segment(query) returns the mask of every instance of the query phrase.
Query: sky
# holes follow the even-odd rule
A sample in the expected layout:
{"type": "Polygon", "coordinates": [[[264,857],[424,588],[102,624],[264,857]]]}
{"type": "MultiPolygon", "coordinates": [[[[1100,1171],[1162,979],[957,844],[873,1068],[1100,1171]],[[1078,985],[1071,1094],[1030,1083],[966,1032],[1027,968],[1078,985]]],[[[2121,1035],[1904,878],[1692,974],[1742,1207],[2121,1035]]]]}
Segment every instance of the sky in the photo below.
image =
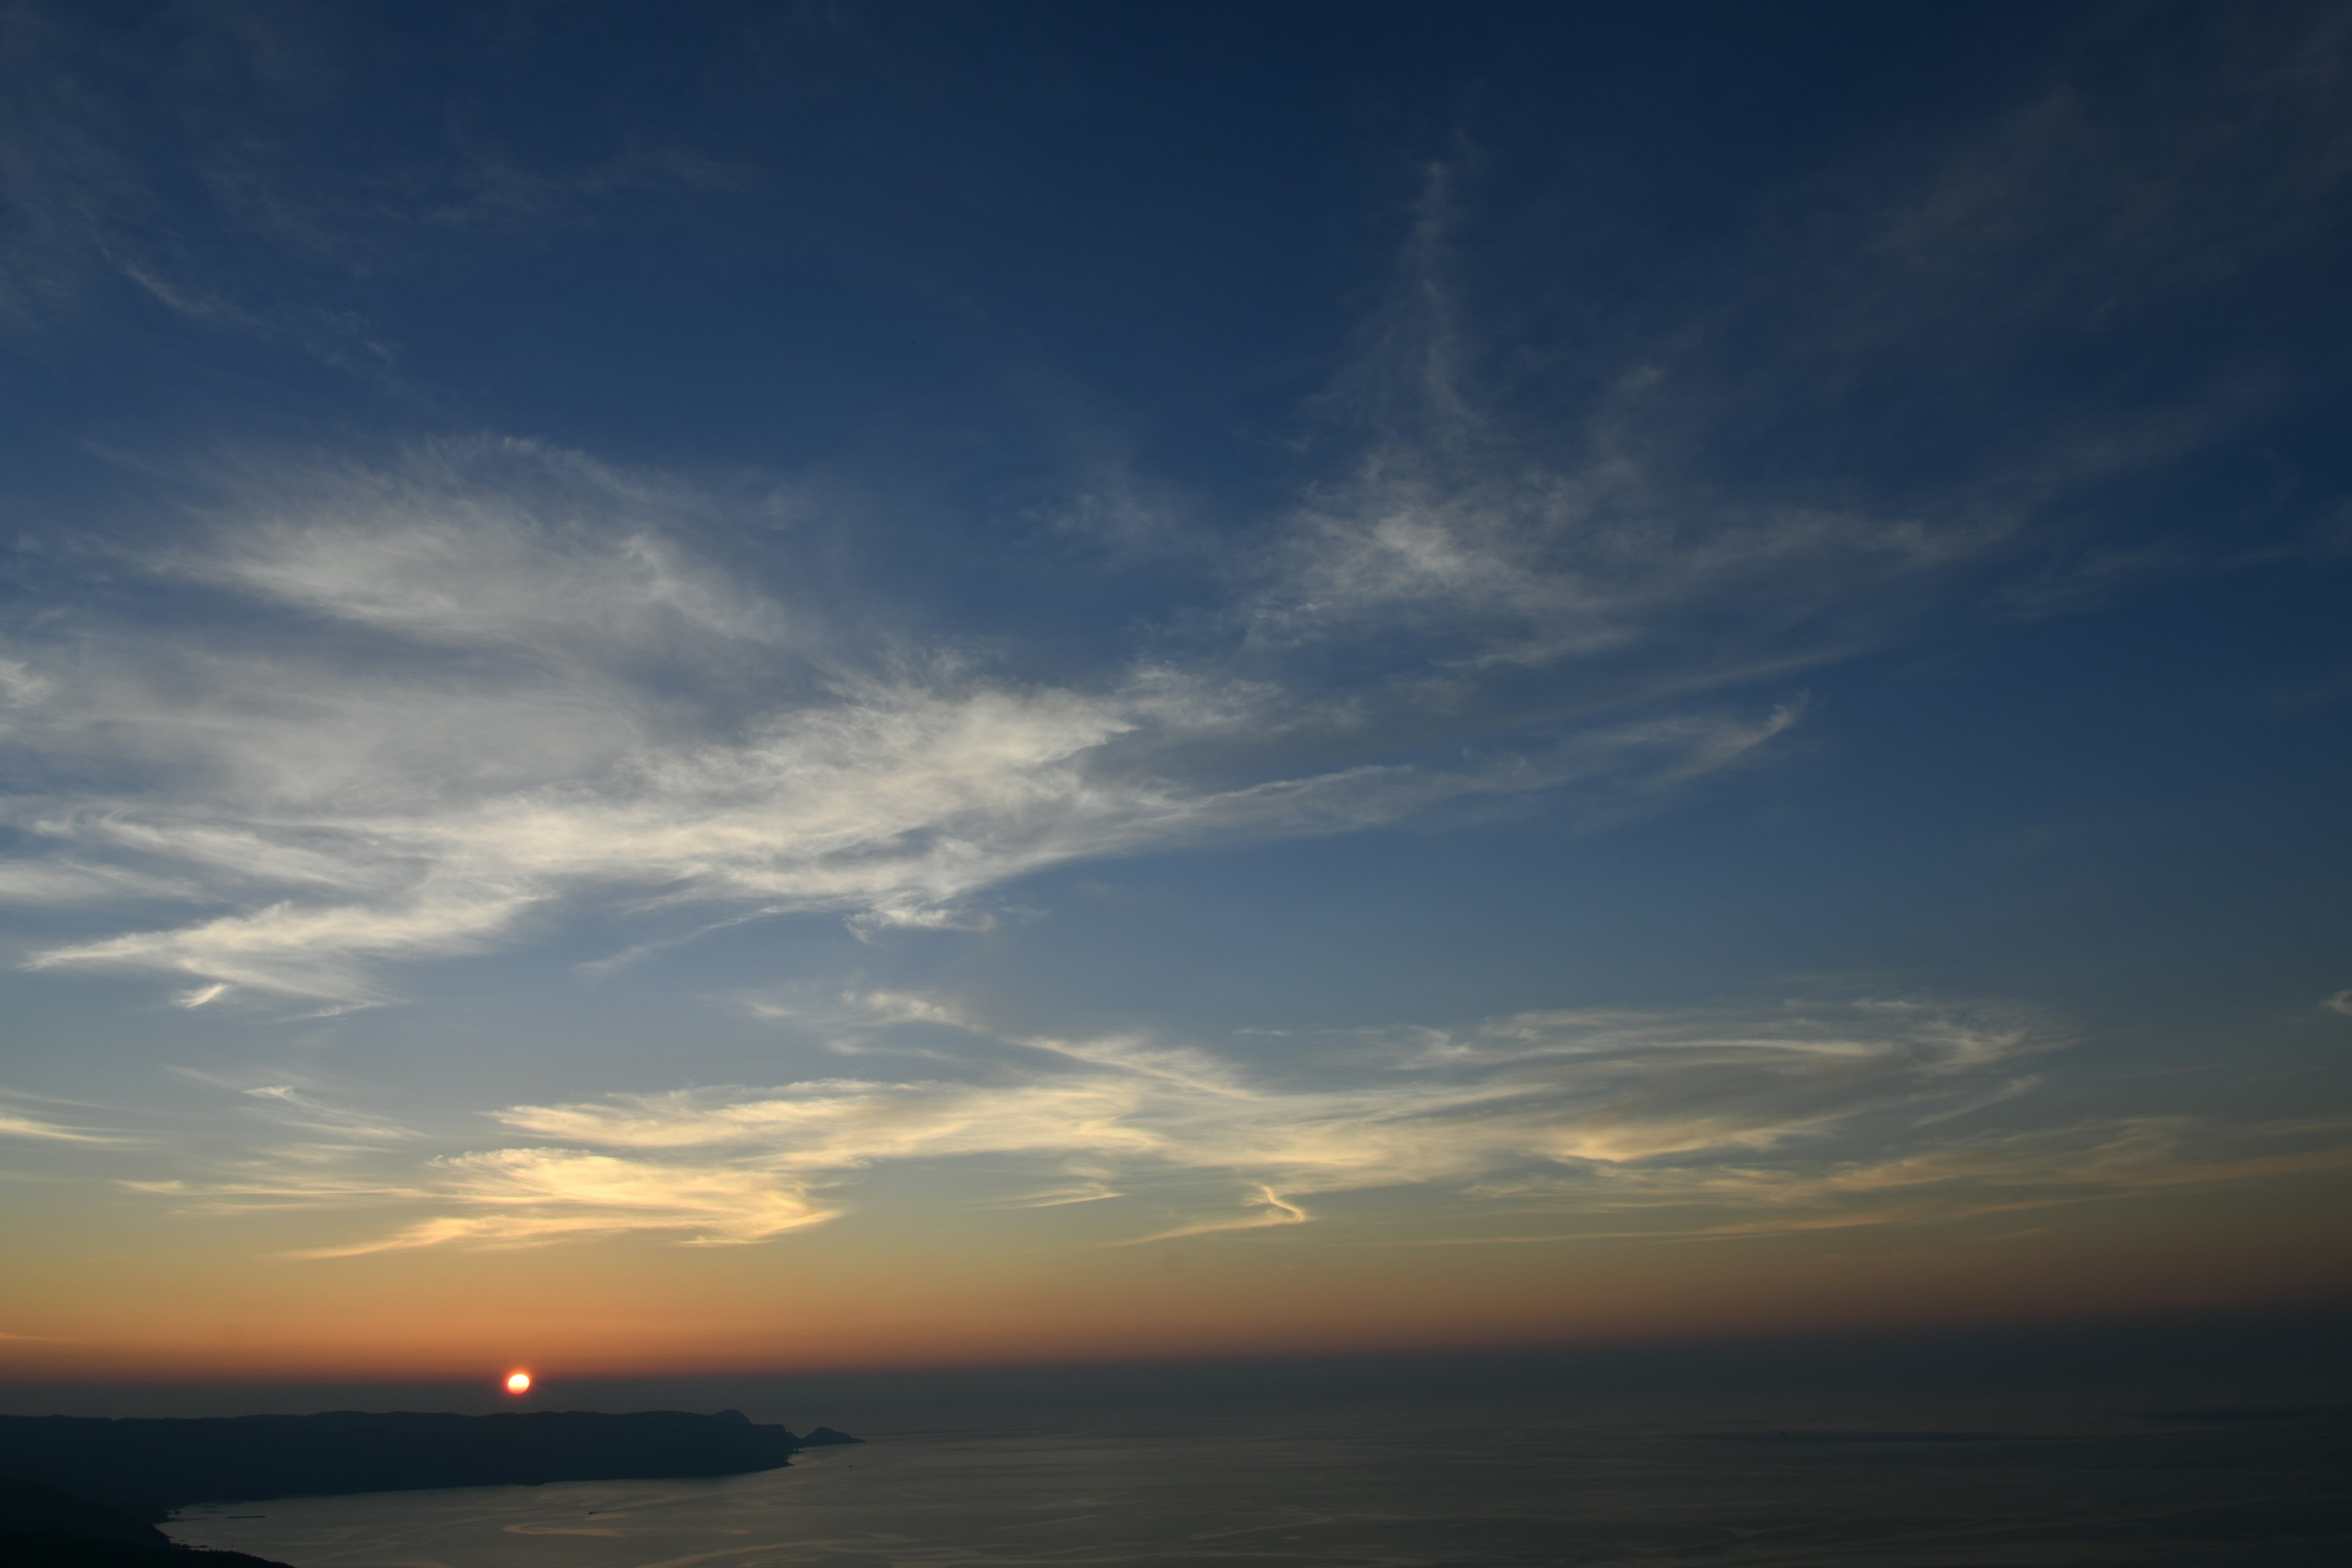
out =
{"type": "Polygon", "coordinates": [[[2352,1294],[2352,16],[2336,5],[1526,5],[7,4],[0,15],[0,1377],[554,1376],[1580,1343],[2340,1305],[2352,1294]]]}

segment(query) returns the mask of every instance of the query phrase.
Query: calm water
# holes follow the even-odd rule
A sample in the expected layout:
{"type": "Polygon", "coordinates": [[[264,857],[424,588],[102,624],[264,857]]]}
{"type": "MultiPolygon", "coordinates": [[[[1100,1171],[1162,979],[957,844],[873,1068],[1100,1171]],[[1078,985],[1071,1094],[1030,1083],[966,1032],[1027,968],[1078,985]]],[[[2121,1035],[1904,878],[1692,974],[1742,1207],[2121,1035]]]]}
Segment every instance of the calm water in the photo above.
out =
{"type": "Polygon", "coordinates": [[[2310,1564],[2352,1563],[2348,1412],[2126,1413],[1906,1428],[1887,1422],[1774,1424],[1769,1410],[1723,1421],[1355,1406],[1266,1417],[1238,1432],[1204,1422],[1055,1429],[877,1432],[865,1447],[810,1452],[786,1470],[716,1481],[592,1483],[289,1500],[193,1510],[168,1528],[184,1542],[237,1549],[305,1568],[636,1568],[1139,1563],[1175,1565],[1643,1564],[2310,1564]]]}

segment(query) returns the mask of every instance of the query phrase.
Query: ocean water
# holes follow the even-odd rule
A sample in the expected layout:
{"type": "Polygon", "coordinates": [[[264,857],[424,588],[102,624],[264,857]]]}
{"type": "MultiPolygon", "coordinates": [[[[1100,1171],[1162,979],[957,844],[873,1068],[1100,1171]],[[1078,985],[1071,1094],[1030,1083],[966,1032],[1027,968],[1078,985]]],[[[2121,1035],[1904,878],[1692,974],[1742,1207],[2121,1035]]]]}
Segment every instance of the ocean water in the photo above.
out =
{"type": "Polygon", "coordinates": [[[1354,1400],[1322,1406],[1074,1423],[874,1431],[863,1447],[811,1451],[780,1471],[715,1480],[570,1484],[281,1500],[192,1510],[166,1527],[182,1542],[245,1551],[301,1568],[939,1568],[942,1565],[1216,1564],[1225,1568],[1399,1568],[1423,1564],[1826,1565],[2105,1564],[2340,1564],[2352,1562],[2352,1412],[2339,1407],[2167,1411],[1948,1406],[1926,1426],[1895,1419],[1923,1413],[1758,1407],[1586,1410],[1488,1401],[1471,1407],[1354,1400]]]}

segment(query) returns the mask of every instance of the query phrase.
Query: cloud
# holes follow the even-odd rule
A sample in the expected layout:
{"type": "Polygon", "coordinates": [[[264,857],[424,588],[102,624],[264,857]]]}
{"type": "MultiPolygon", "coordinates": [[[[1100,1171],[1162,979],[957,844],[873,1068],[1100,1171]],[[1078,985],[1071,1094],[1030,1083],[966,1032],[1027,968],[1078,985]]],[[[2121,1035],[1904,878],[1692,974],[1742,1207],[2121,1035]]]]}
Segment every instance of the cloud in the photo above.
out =
{"type": "Polygon", "coordinates": [[[1764,667],[1788,671],[1850,653],[1874,637],[1889,595],[1906,596],[1938,583],[1996,540],[1982,528],[1739,500],[1667,477],[1681,467],[1671,449],[1645,456],[1623,450],[1632,414],[1621,410],[1595,425],[1580,453],[1532,448],[1503,432],[1469,455],[1424,439],[1391,436],[1363,460],[1354,478],[1318,492],[1273,560],[1274,579],[1251,607],[1251,637],[1276,647],[1379,635],[1439,668],[1470,672],[1570,664],[1590,671],[1587,700],[1622,699],[1660,682],[1701,688],[1753,679],[1764,667]]]}
{"type": "Polygon", "coordinates": [[[17,1138],[39,1142],[84,1144],[122,1144],[136,1141],[110,1131],[58,1122],[0,1097],[0,1138],[17,1138]]]}
{"type": "MultiPolygon", "coordinates": [[[[1484,321],[1465,302],[1530,258],[1475,226],[1475,158],[1434,162],[1391,288],[1327,396],[1318,478],[1193,555],[1214,597],[1149,629],[1108,628],[1091,604],[1068,617],[1111,640],[1076,659],[958,624],[915,626],[841,590],[871,542],[747,482],[695,483],[520,439],[422,441],[390,456],[261,450],[154,484],[202,489],[164,547],[121,547],[106,584],[50,584],[47,612],[0,630],[0,742],[18,787],[0,811],[28,842],[0,866],[0,897],[61,907],[184,901],[49,942],[29,963],[164,974],[188,1007],[283,997],[341,1008],[396,1000],[394,965],[489,951],[583,916],[638,921],[604,967],[746,918],[824,913],[866,937],[992,927],[992,891],[1040,870],[1125,855],[1360,830],[1544,793],[1584,824],[1648,808],[1759,756],[1805,713],[1801,672],[1920,631],[2095,487],[2171,462],[2261,402],[2211,363],[2179,366],[2161,408],[2014,373],[2056,331],[2096,334],[2102,309],[2174,309],[2216,279],[2277,264],[2342,183],[2344,135],[2300,59],[2341,58],[2341,27],[2228,34],[2212,148],[2144,149],[2102,100],[2060,94],[1944,142],[1825,174],[1800,231],[1728,236],[1723,273],[1638,290],[1606,333],[1484,321]],[[1984,398],[2049,386],[2050,417],[1984,398]]],[[[45,257],[123,226],[115,214],[154,201],[66,71],[35,65],[20,83],[62,126],[51,157],[13,165],[45,257]]],[[[2123,582],[2171,550],[2072,543],[2032,563],[2028,583],[2123,582]]],[[[254,34],[216,68],[288,85],[331,39],[254,34]]],[[[689,161],[644,152],[574,180],[584,198],[647,180],[709,184],[689,161]]],[[[449,221],[545,213],[553,184],[507,171],[449,221]]],[[[94,58],[80,33],[13,13],[34,61],[94,58]]],[[[1147,476],[1119,469],[1102,506],[1173,519],[1147,476]]],[[[261,176],[218,184],[276,214],[261,176]]]]}
{"type": "Polygon", "coordinates": [[[383,1240],[315,1251],[307,1256],[328,1258],[461,1243],[480,1246],[532,1245],[642,1230],[688,1232],[688,1241],[704,1245],[751,1243],[830,1218],[834,1214],[771,1173],[751,1169],[663,1165],[578,1150],[499,1150],[450,1158],[436,1167],[436,1196],[463,1204],[472,1211],[425,1219],[383,1240]]]}
{"type": "MultiPolygon", "coordinates": [[[[958,1185],[995,1207],[1047,1208],[1142,1197],[1187,1211],[1178,1224],[1150,1226],[1138,1241],[1312,1222],[1312,1195],[1419,1184],[1523,1207],[1560,1180],[1587,1184],[1603,1208],[1672,1184],[1695,1202],[1783,1201],[1755,1185],[1753,1161],[1785,1157],[1820,1167],[1821,1151],[1857,1138],[1878,1146],[1920,1139],[1921,1109],[1981,1107],[1989,1081],[2014,1082],[2017,1062],[2055,1047],[2059,1038],[2036,1020],[1910,1001],[1791,1006],[1758,1013],[1536,1013],[1498,1019],[1470,1029],[1354,1032],[1291,1042],[1273,1056],[1118,1036],[1072,1039],[982,1034],[961,1010],[890,996],[860,999],[875,1029],[916,1023],[966,1030],[965,1074],[993,1059],[985,1078],[816,1079],[768,1089],[697,1088],[501,1110],[494,1117],[515,1144],[449,1156],[384,1180],[382,1190],[438,1212],[342,1250],[546,1241],[639,1231],[682,1232],[698,1242],[757,1241],[851,1212],[842,1184],[880,1165],[961,1163],[958,1185]],[[1236,1214],[1226,1194],[1254,1194],[1236,1214]]],[[[185,1192],[219,1200],[279,1200],[315,1183],[337,1201],[352,1195],[351,1178],[331,1168],[185,1192]]],[[[1895,1165],[1873,1183],[1850,1171],[1824,1193],[1895,1184],[1895,1165]]],[[[289,1090],[247,1091],[294,1104],[289,1090]]]]}
{"type": "Polygon", "coordinates": [[[64,859],[45,860],[31,859],[0,863],[0,902],[33,905],[67,905],[151,899],[191,900],[200,896],[198,885],[189,879],[150,877],[120,867],[85,865],[64,859]]]}
{"type": "Polygon", "coordinates": [[[629,473],[538,442],[444,441],[415,448],[398,467],[247,469],[229,521],[213,546],[171,563],[189,576],[244,590],[319,616],[452,647],[512,646],[582,661],[652,654],[690,655],[749,647],[766,654],[787,631],[776,606],[679,548],[662,530],[695,513],[704,498],[657,476],[629,473]]]}
{"type": "Polygon", "coordinates": [[[1752,678],[1759,663],[1791,668],[1851,651],[1888,607],[1998,541],[1979,521],[1747,495],[1707,479],[1706,366],[1676,364],[1699,385],[1685,387],[1659,363],[1688,359],[1687,351],[1626,349],[1626,361],[1581,367],[1604,391],[1579,416],[1532,421],[1455,298],[1475,268],[1455,241],[1465,160],[1433,162],[1390,300],[1365,326],[1359,360],[1342,378],[1332,405],[1360,439],[1350,470],[1313,489],[1264,563],[1265,576],[1246,612],[1253,639],[1277,647],[1378,636],[1439,668],[1473,671],[1570,665],[1581,671],[1586,701],[1607,702],[1660,680],[1701,687],[1752,678]]]}
{"type": "Polygon", "coordinates": [[[591,151],[565,163],[537,162],[448,128],[421,137],[382,134],[388,115],[366,58],[379,47],[366,23],[287,9],[173,10],[126,29],[83,17],[78,7],[17,4],[0,11],[0,324],[37,331],[128,289],[190,324],[278,342],[344,370],[383,374],[400,349],[347,305],[352,275],[395,273],[431,263],[456,233],[472,243],[594,226],[628,203],[741,189],[748,173],[677,146],[636,143],[591,151]]]}
{"type": "Polygon", "coordinates": [[[2352,1017],[2352,990],[2340,991],[2324,999],[2319,1005],[2322,1008],[2352,1017]]]}
{"type": "Polygon", "coordinates": [[[1113,1244],[1118,1246],[1137,1246],[1198,1236],[1307,1224],[1314,1218],[1306,1209],[1286,1200],[1270,1186],[1260,1185],[1245,1207],[1249,1211],[1237,1217],[1209,1217],[1170,1229],[1113,1244]]]}
{"type": "Polygon", "coordinates": [[[46,950],[28,962],[33,969],[83,965],[155,969],[197,976],[213,983],[183,994],[183,1006],[201,1006],[231,987],[352,1003],[375,1002],[382,994],[362,968],[363,960],[378,957],[415,957],[470,951],[483,939],[506,929],[527,900],[478,886],[438,896],[429,892],[397,907],[357,905],[305,909],[280,902],[251,915],[225,917],[181,930],[138,933],[46,950]]]}
{"type": "Polygon", "coordinates": [[[89,1130],[51,1122],[11,1110],[0,1108],[0,1136],[54,1142],[90,1143],[114,1142],[120,1140],[89,1130]]]}
{"type": "Polygon", "coordinates": [[[818,1016],[878,1058],[888,1032],[915,1026],[957,1048],[916,1050],[931,1077],[814,1079],[769,1088],[711,1086],[507,1107],[491,1114],[506,1142],[414,1161],[411,1131],[274,1084],[243,1090],[278,1120],[329,1139],[263,1153],[216,1178],[131,1184],[179,1204],[218,1212],[287,1205],[406,1210],[416,1217],[313,1252],[320,1258],[419,1247],[533,1246],[644,1233],[705,1246],[756,1243],[859,1213],[864,1175],[899,1167],[950,1184],[967,1207],[1080,1215],[1077,1245],[1127,1246],[1279,1226],[1312,1226],[1360,1244],[1475,1244],[1605,1238],[1706,1242],[1867,1226],[1937,1225],[2185,1187],[2288,1178],[2352,1164],[2352,1141],[2341,1118],[2231,1124],[2152,1115],[1990,1127],[1976,1118],[1993,1105],[2025,1107],[2041,1078],[2021,1069],[2065,1046],[2064,1031],[2031,1011],[1906,998],[1805,1002],[1745,1009],[1532,1011],[1466,1026],[1245,1035],[1223,1048],[1129,1033],[1071,1038],[991,1031],[968,1007],[905,993],[849,994],[818,1016]],[[1408,1187],[1425,1194],[1411,1212],[1444,1215],[1440,1236],[1422,1222],[1318,1199],[1408,1187]]]}
{"type": "Polygon", "coordinates": [[[2158,471],[2277,406],[2285,364],[2329,374],[2298,304],[2342,247],[2334,218],[2352,174],[2352,122],[2332,84],[2352,54],[2352,29],[2329,7],[2289,7],[2134,33],[2130,47],[2050,60],[2051,73],[1969,121],[1916,128],[1787,177],[1756,210],[1770,215],[1665,268],[1612,249],[1654,216],[1584,188],[1496,212],[1503,164],[1468,142],[1429,163],[1387,297],[1359,328],[1356,354],[1321,404],[1331,464],[1264,557],[1247,612],[1253,637],[1279,648],[1380,635],[1403,665],[1494,674],[1516,666],[1573,671],[1578,700],[1599,705],[1664,680],[1705,686],[1838,658],[1900,636],[1998,572],[2018,579],[1994,594],[2014,612],[2082,610],[2160,574],[2234,563],[2153,531],[2143,508],[2118,518],[2099,492],[2120,477],[2158,471]],[[2181,319],[2257,297],[2284,279],[2227,349],[2174,329],[2181,319]],[[1555,280],[1579,268],[1653,279],[1595,294],[1555,280]],[[2153,110],[2181,103],[2177,47],[2197,52],[2195,111],[2153,110]]]}
{"type": "Polygon", "coordinates": [[[1506,1213],[1544,1212],[1581,1222],[1575,1227],[1527,1234],[1492,1231],[1409,1241],[1407,1245],[1485,1245],[1584,1239],[1724,1240],[1903,1224],[1953,1224],[1979,1217],[2125,1198],[2158,1191],[2329,1173],[2352,1167],[2352,1123],[2341,1118],[2286,1119],[2224,1125],[2186,1117],[2112,1117],[2053,1128],[1983,1131],[1898,1152],[1800,1163],[1602,1167],[1572,1174],[1542,1174],[1477,1189],[1506,1213]]]}
{"type": "Polygon", "coordinates": [[[47,623],[15,639],[5,739],[36,786],[0,805],[33,841],[65,852],[0,863],[0,890],[50,901],[172,897],[215,907],[190,922],[58,943],[31,955],[34,968],[108,966],[184,977],[184,1006],[272,994],[351,1006],[391,999],[383,964],[479,952],[513,938],[538,911],[836,913],[861,933],[985,926],[972,896],[1045,867],[1186,845],[1353,831],[1464,800],[1574,788],[1605,799],[1659,793],[1732,765],[1795,721],[1798,710],[1690,710],[1542,735],[1469,759],[1370,761],[1234,780],[1235,747],[1320,719],[1314,691],[1150,662],[1070,684],[1012,683],[958,659],[843,631],[839,613],[778,604],[695,543],[712,497],[529,442],[427,444],[387,467],[246,465],[217,477],[210,542],[150,552],[144,563],[176,621],[161,636],[131,620],[47,623]]]}
{"type": "Polygon", "coordinates": [[[291,1085],[280,1084],[247,1088],[241,1092],[260,1104],[255,1107],[284,1125],[347,1141],[373,1144],[412,1140],[419,1136],[415,1130],[326,1102],[291,1085]]]}

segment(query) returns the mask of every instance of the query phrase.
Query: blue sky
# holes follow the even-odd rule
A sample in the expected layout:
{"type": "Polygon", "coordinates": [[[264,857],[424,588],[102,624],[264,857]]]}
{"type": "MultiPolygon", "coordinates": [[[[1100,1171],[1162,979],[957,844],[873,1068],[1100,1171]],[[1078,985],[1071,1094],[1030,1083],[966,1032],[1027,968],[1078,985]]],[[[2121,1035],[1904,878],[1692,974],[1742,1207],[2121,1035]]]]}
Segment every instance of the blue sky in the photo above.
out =
{"type": "Polygon", "coordinates": [[[225,1367],[274,1333],[303,1366],[450,1365],[513,1347],[619,1367],[648,1357],[646,1322],[708,1321],[706,1357],[752,1363],[1526,1339],[1764,1319],[2053,1312],[2339,1293],[2352,987],[2346,899],[2352,518],[2345,450],[2349,26],[2332,10],[1496,6],[1078,7],[12,6],[2,18],[0,893],[6,895],[0,1201],[28,1269],[0,1300],[0,1352],[43,1366],[225,1367]],[[1087,1269],[1199,1252],[1283,1308],[1204,1289],[1146,1314],[1087,1269]],[[185,1322],[97,1306],[126,1258],[196,1258],[185,1322]],[[495,1300],[435,1336],[368,1320],[366,1303],[495,1300]],[[874,1313],[928,1269],[979,1327],[874,1313]],[[628,1278],[641,1320],[572,1323],[566,1292],[628,1278]],[[776,1281],[819,1277],[824,1301],[780,1329],[776,1281]],[[1869,1286],[1812,1271],[1867,1254],[1869,1286]]]}

